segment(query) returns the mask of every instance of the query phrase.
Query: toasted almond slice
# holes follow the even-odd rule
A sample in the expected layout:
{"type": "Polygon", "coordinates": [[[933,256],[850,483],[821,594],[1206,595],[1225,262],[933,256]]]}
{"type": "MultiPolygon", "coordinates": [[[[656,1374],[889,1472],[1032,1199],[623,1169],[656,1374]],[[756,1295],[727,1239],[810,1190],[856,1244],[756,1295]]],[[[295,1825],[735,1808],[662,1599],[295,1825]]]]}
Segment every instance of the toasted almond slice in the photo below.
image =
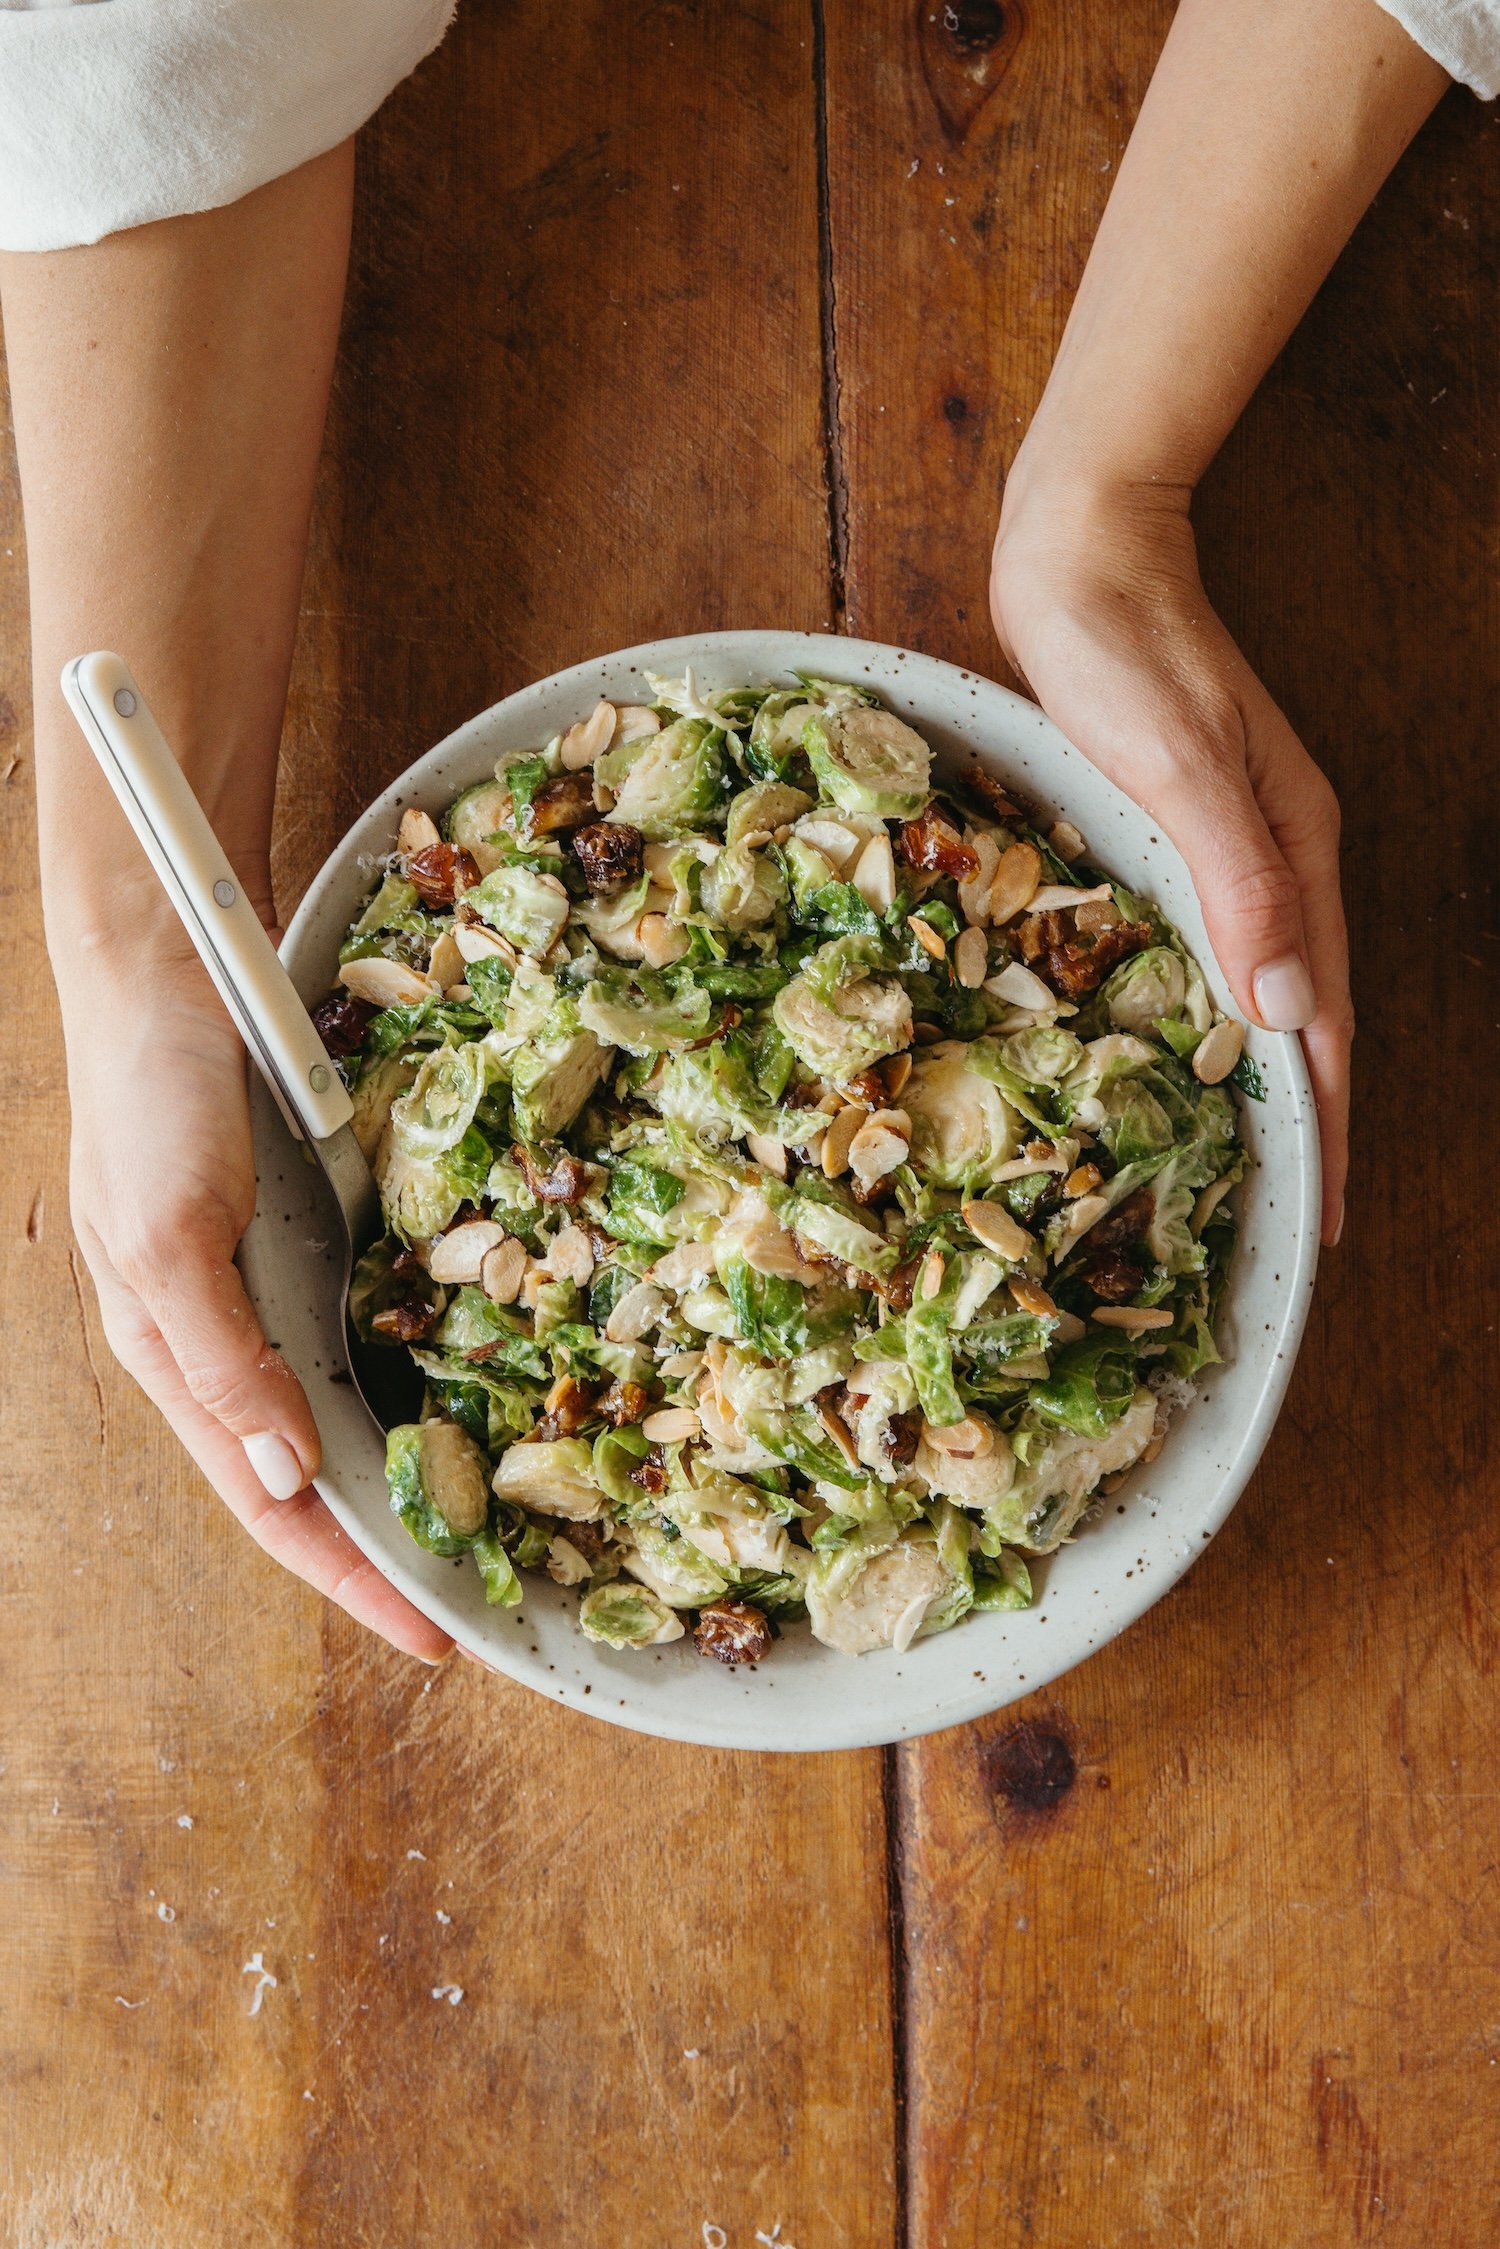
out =
{"type": "Polygon", "coordinates": [[[1057,1005],[1056,996],[1040,977],[1019,961],[1010,961],[995,975],[986,980],[983,988],[994,996],[1013,1006],[1044,1012],[1054,1010],[1057,1005]]]}
{"type": "Polygon", "coordinates": [[[432,947],[427,973],[446,991],[449,986],[464,982],[465,959],[459,948],[453,930],[444,930],[432,947]]]}
{"type": "Polygon", "coordinates": [[[1054,1256],[1054,1263],[1061,1263],[1091,1226],[1105,1215],[1110,1206],[1106,1197],[1096,1192],[1077,1197],[1068,1207],[1063,1228],[1054,1256]]]}
{"type": "Polygon", "coordinates": [[[786,1179],[788,1166],[787,1151],[785,1145],[779,1141],[760,1134],[751,1133],[746,1135],[745,1143],[747,1151],[755,1162],[778,1178],[786,1179]]]}
{"type": "Polygon", "coordinates": [[[1158,1431],[1148,1442],[1139,1457],[1141,1465],[1149,1464],[1159,1457],[1165,1442],[1165,1431],[1158,1431]]]}
{"type": "Polygon", "coordinates": [[[910,1148],[910,1121],[898,1122],[904,1112],[880,1112],[859,1129],[850,1144],[848,1158],[850,1169],[863,1186],[870,1186],[898,1168],[906,1161],[910,1148]]]}
{"type": "Polygon", "coordinates": [[[930,1300],[938,1294],[942,1287],[945,1269],[945,1262],[941,1251],[934,1247],[927,1254],[920,1271],[918,1291],[924,1300],[930,1300]]]}
{"type": "Polygon", "coordinates": [[[636,934],[645,962],[652,968],[664,967],[682,957],[689,948],[690,940],[685,930],[673,926],[663,914],[649,913],[642,916],[636,927],[636,934]]]}
{"type": "Polygon", "coordinates": [[[659,1371],[663,1379],[670,1382],[688,1383],[696,1381],[702,1370],[705,1362],[705,1352],[701,1349],[691,1348],[671,1351],[660,1363],[659,1371]]]}
{"type": "Polygon", "coordinates": [[[516,965],[519,956],[513,946],[498,932],[479,922],[457,924],[452,934],[457,951],[465,961],[470,963],[486,958],[497,957],[510,966],[516,965]]]}
{"type": "Polygon", "coordinates": [[[1011,1261],[1020,1261],[1036,1247],[1033,1237],[1000,1204],[976,1199],[963,1203],[961,1213],[972,1234],[986,1246],[1011,1261]]]}
{"type": "Polygon", "coordinates": [[[633,1343],[641,1340],[657,1322],[667,1307],[667,1301],[661,1289],[648,1280],[640,1280],[625,1291],[611,1311],[605,1325],[606,1339],[619,1343],[633,1343]]]}
{"type": "Polygon", "coordinates": [[[1239,1061],[1244,1041],[1244,1026],[1235,1019],[1225,1019],[1208,1031],[1193,1051],[1191,1066],[1194,1075],[1204,1084],[1217,1084],[1227,1077],[1239,1061]]]}
{"type": "Polygon", "coordinates": [[[931,1448],[942,1453],[970,1459],[984,1457],[994,1449],[994,1433],[992,1427],[984,1422],[970,1416],[954,1424],[940,1425],[924,1422],[922,1437],[931,1448]]]}
{"type": "Polygon", "coordinates": [[[566,899],[568,895],[566,887],[559,878],[549,873],[538,873],[535,878],[539,886],[545,887],[566,899]]]}
{"type": "Polygon", "coordinates": [[[894,901],[896,885],[895,863],[889,836],[882,828],[881,833],[871,839],[859,854],[849,879],[869,906],[878,914],[886,913],[894,901]]]}
{"type": "Polygon", "coordinates": [[[715,1260],[712,1245],[706,1242],[685,1241],[666,1252],[652,1264],[650,1278],[661,1286],[679,1293],[686,1292],[695,1282],[714,1270],[715,1260]]]}
{"type": "Polygon", "coordinates": [[[1232,1177],[1226,1176],[1213,1181],[1200,1192],[1195,1201],[1190,1222],[1191,1231],[1195,1238],[1200,1235],[1204,1226],[1214,1210],[1236,1183],[1232,1177]]]}
{"type": "Polygon", "coordinates": [[[642,1433],[651,1444],[668,1444],[681,1442],[700,1436],[702,1427],[699,1415],[691,1409],[679,1406],[660,1409],[646,1416],[640,1425],[642,1433]]]}
{"type": "Polygon", "coordinates": [[[1001,925],[1013,918],[1029,905],[1037,889],[1042,863],[1036,848],[1029,843],[1019,842],[1009,846],[1001,856],[988,902],[989,916],[994,924],[1001,925]]]}
{"type": "Polygon", "coordinates": [[[587,720],[571,726],[562,736],[559,755],[565,771],[578,771],[592,766],[599,755],[610,746],[617,728],[617,713],[614,705],[602,697],[587,720]]]}
{"type": "Polygon", "coordinates": [[[1087,1331],[1085,1322],[1073,1313],[1059,1309],[1055,1315],[1056,1324],[1051,1341],[1059,1347],[1081,1339],[1087,1331]]]}
{"type": "Polygon", "coordinates": [[[481,1282],[484,1257],[507,1240],[506,1230],[496,1222],[478,1219],[460,1225],[432,1241],[428,1259],[428,1269],[433,1279],[445,1285],[458,1285],[481,1282]]]}
{"type": "Polygon", "coordinates": [[[908,1051],[886,1059],[879,1067],[888,1094],[893,1100],[899,1097],[911,1077],[914,1060],[908,1051]]]}
{"type": "Polygon", "coordinates": [[[918,1022],[914,1025],[913,1036],[913,1045],[920,1047],[929,1047],[942,1042],[945,1036],[944,1032],[937,1026],[926,1022],[918,1022]]]}
{"type": "Polygon", "coordinates": [[[518,1300],[524,1309],[532,1313],[536,1311],[542,1289],[549,1284],[551,1277],[544,1265],[529,1259],[521,1279],[518,1300]]]}
{"type": "Polygon", "coordinates": [[[954,950],[954,965],[959,983],[966,989],[977,990],[983,985],[988,967],[988,948],[984,933],[980,928],[971,926],[963,931],[957,939],[954,950]]]}
{"type": "Polygon", "coordinates": [[[445,1000],[456,1002],[470,1002],[473,997],[471,988],[465,980],[443,986],[443,996],[445,1000]]]}
{"type": "Polygon", "coordinates": [[[426,812],[411,806],[402,814],[397,833],[397,848],[405,856],[410,856],[439,844],[442,839],[437,825],[426,812]]]}
{"type": "Polygon", "coordinates": [[[1036,913],[1048,911],[1062,911],[1094,904],[1113,902],[1112,885],[1105,883],[1090,889],[1085,889],[1064,885],[1045,886],[1038,888],[1030,901],[1029,910],[1036,913]]]}
{"type": "Polygon", "coordinates": [[[1022,1275],[1011,1274],[1007,1281],[1010,1292],[1020,1309],[1036,1317],[1058,1316],[1058,1308],[1048,1292],[1034,1281],[1022,1275]]]}
{"type": "Polygon", "coordinates": [[[1110,1496],[1127,1482],[1132,1471],[1128,1467],[1103,1476],[1097,1488],[1102,1495],[1110,1496]]]}
{"type": "Polygon", "coordinates": [[[1028,1154],[1006,1161],[995,1168],[991,1176],[996,1184],[1044,1172],[1061,1172],[1068,1169],[1068,1159],[1056,1151],[1049,1150],[1045,1155],[1035,1156],[1028,1154]]]}
{"type": "Polygon", "coordinates": [[[790,840],[793,830],[791,823],[780,823],[772,830],[772,838],[777,844],[784,845],[790,840]]]}
{"type": "Polygon", "coordinates": [[[839,1177],[848,1167],[850,1146],[871,1113],[864,1103],[850,1103],[837,1112],[823,1135],[821,1155],[821,1167],[825,1177],[831,1179],[839,1177]]]}
{"type": "Polygon", "coordinates": [[[1121,921],[1123,917],[1117,905],[1111,899],[1087,903],[1079,907],[1075,916],[1076,927],[1081,931],[1096,932],[1121,921]]]}
{"type": "Polygon", "coordinates": [[[958,893],[961,909],[970,925],[982,925],[987,917],[989,894],[999,864],[1000,852],[993,836],[987,832],[965,837],[979,862],[975,874],[958,885],[958,893]]]}
{"type": "Polygon", "coordinates": [[[1074,824],[1064,819],[1059,819],[1048,834],[1047,840],[1055,855],[1069,864],[1085,854],[1086,846],[1082,834],[1074,824]]]}
{"type": "Polygon", "coordinates": [[[860,1464],[854,1441],[841,1416],[826,1402],[820,1402],[817,1409],[819,1419],[824,1429],[851,1468],[859,1468],[860,1464]]]}
{"type": "Polygon", "coordinates": [[[946,960],[946,943],[938,931],[922,916],[914,914],[907,917],[907,925],[920,946],[935,960],[946,960]]]}
{"type": "Polygon", "coordinates": [[[339,982],[356,998],[382,1008],[395,1005],[412,1005],[440,994],[441,986],[434,978],[420,973],[399,962],[380,956],[371,956],[348,961],[339,970],[339,982]]]}
{"type": "Polygon", "coordinates": [[[487,1252],[481,1266],[480,1280],[485,1294],[494,1302],[506,1304],[516,1301],[528,1263],[528,1254],[523,1243],[513,1237],[507,1237],[487,1252]]]}
{"type": "Polygon", "coordinates": [[[773,831],[766,828],[755,828],[742,835],[737,841],[747,850],[761,849],[773,841],[773,831]]]}
{"type": "Polygon", "coordinates": [[[1103,1175],[1097,1166],[1086,1162],[1070,1172],[1063,1184],[1064,1193],[1069,1197],[1076,1198],[1092,1191],[1101,1185],[1103,1175]]]}
{"type": "Polygon", "coordinates": [[[878,1380],[878,1367],[867,1362],[857,1362],[846,1377],[844,1386],[846,1397],[857,1404],[872,1393],[878,1380]]]}
{"type": "Polygon", "coordinates": [[[594,1250],[588,1234],[575,1223],[562,1228],[548,1249],[546,1261],[555,1278],[572,1281],[580,1289],[591,1279],[595,1266],[594,1250]]]}
{"type": "Polygon", "coordinates": [[[661,721],[657,713],[647,706],[625,704],[617,707],[616,723],[611,746],[623,744],[649,735],[661,730],[661,721]]]}
{"type": "Polygon", "coordinates": [[[1091,1316],[1097,1324],[1134,1333],[1170,1328],[1174,1323],[1174,1314],[1167,1307],[1137,1307],[1125,1305],[1104,1305],[1095,1309],[1091,1316]]]}

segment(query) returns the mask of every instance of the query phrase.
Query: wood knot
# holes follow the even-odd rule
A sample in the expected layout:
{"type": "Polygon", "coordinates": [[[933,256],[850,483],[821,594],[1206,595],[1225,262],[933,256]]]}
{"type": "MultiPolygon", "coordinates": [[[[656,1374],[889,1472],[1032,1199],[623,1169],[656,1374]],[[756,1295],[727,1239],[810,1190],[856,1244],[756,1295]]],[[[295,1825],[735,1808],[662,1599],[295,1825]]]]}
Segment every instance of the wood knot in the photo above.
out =
{"type": "Polygon", "coordinates": [[[918,0],[917,22],[918,44],[927,84],[950,144],[963,143],[1008,67],[1025,29],[1025,0],[926,0],[918,0]]]}
{"type": "Polygon", "coordinates": [[[983,1776],[990,1793],[1018,1812],[1039,1813],[1053,1810],[1071,1788],[1077,1775],[1073,1750],[1058,1731],[1028,1719],[1010,1729],[982,1751],[983,1776]]]}
{"type": "Polygon", "coordinates": [[[943,412],[947,420],[955,426],[964,422],[968,414],[968,403],[962,395],[952,394],[944,399],[943,412]]]}
{"type": "Polygon", "coordinates": [[[939,12],[942,31],[958,55],[965,58],[990,51],[1004,38],[1007,28],[1007,11],[995,0],[956,0],[956,4],[944,5],[939,12]]]}

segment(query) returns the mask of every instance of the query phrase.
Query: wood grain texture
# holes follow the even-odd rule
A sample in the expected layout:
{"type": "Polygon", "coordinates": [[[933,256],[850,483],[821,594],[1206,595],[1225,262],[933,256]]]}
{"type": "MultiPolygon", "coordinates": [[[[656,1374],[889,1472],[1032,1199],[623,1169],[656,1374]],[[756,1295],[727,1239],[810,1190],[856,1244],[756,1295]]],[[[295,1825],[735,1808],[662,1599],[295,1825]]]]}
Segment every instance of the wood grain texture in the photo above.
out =
{"type": "MultiPolygon", "coordinates": [[[[888,2242],[896,2232],[884,1825],[879,1757],[718,1757],[623,1736],[457,1661],[433,1674],[390,1654],[267,1564],[222,1512],[106,1356],[86,1280],[75,1294],[66,1221],[61,1069],[31,882],[23,592],[14,474],[0,482],[4,720],[23,762],[0,796],[13,996],[1,1080],[0,1274],[10,1315],[3,1406],[8,1693],[3,1702],[0,2237],[25,2249],[199,2249],[210,2241],[401,2249],[414,2242],[699,2246],[706,2222],[742,2249],[780,2223],[787,2242],[888,2242]]],[[[805,11],[468,5],[450,39],[363,140],[355,264],[285,745],[277,876],[285,907],[369,796],[451,726],[528,680],[591,653],[673,629],[827,620],[812,69],[805,11]]]]}
{"type": "MultiPolygon", "coordinates": [[[[906,1943],[903,2050],[910,2249],[1130,2249],[1142,2243],[1470,2244],[1496,2237],[1500,2027],[1494,1810],[1497,1553],[1494,1458],[1492,1189],[1458,1155],[1438,1082],[1494,1085],[1493,720],[1497,682],[1495,416],[1500,157],[1494,114],[1454,95],[1401,167],[1213,472],[1198,510],[1208,587],[1342,793],[1359,1009],[1354,1185],[1346,1243],[1327,1263],[1294,1392],[1260,1474],[1212,1552],[1130,1635],[1032,1704],[895,1756],[906,1943]]],[[[995,671],[983,590],[998,487],[1043,378],[1169,8],[829,7],[831,225],[851,629],[995,671]]]]}

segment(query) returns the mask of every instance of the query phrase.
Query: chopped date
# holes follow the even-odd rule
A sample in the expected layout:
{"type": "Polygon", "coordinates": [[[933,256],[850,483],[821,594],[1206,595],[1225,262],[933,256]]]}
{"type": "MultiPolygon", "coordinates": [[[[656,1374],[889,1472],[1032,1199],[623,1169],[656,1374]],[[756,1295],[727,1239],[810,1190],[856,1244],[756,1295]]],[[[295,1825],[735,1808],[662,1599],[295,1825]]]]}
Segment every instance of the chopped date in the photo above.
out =
{"type": "Polygon", "coordinates": [[[1090,946],[1072,942],[1049,948],[1046,958],[1045,974],[1055,987],[1072,999],[1095,988],[1121,960],[1147,947],[1151,941],[1150,924],[1119,922],[1100,930],[1090,946]]]}
{"type": "Polygon", "coordinates": [[[1093,1225],[1086,1237],[1091,1257],[1122,1250],[1140,1239],[1156,1214],[1154,1193],[1149,1185],[1138,1189],[1093,1225]]]}
{"type": "Polygon", "coordinates": [[[628,824],[597,821],[578,830],[571,840],[571,849],[581,868],[591,893],[598,896],[612,896],[639,880],[644,866],[644,836],[640,830],[628,824]]]}
{"type": "Polygon", "coordinates": [[[961,778],[962,783],[975,796],[980,799],[995,816],[1003,821],[1014,821],[1024,817],[1023,810],[1002,786],[985,768],[975,761],[964,768],[961,778]]]}
{"type": "Polygon", "coordinates": [[[573,829],[593,820],[596,812],[592,772],[578,771],[547,781],[536,791],[525,814],[524,830],[527,840],[573,829]]]}
{"type": "Polygon", "coordinates": [[[312,1022],[327,1052],[333,1059],[344,1059],[356,1053],[362,1044],[366,1027],[377,1011],[374,1007],[349,995],[334,995],[320,1004],[312,1013],[312,1022]]]}
{"type": "Polygon", "coordinates": [[[405,1344],[419,1342],[428,1336],[436,1325],[439,1315],[437,1306],[423,1298],[413,1296],[375,1313],[371,1320],[372,1329],[386,1339],[405,1344]]]}
{"type": "Polygon", "coordinates": [[[687,1050],[691,1051],[710,1045],[737,1027],[743,1019],[743,1011],[734,1001],[726,1001],[715,1025],[701,1037],[690,1042],[687,1050]]]}
{"type": "Polygon", "coordinates": [[[698,1651],[728,1666],[754,1665],[770,1653],[773,1635],[770,1620],[763,1611],[749,1603],[726,1598],[705,1606],[700,1612],[693,1636],[698,1651]]]}
{"type": "Polygon", "coordinates": [[[1115,1304],[1127,1302],[1136,1295],[1142,1286],[1143,1276],[1141,1268],[1122,1251],[1107,1250],[1093,1257],[1081,1270],[1079,1277],[1100,1302],[1115,1304]]]}
{"type": "Polygon", "coordinates": [[[654,1445],[645,1457],[632,1469],[628,1471],[628,1479],[652,1495],[658,1495],[666,1490],[667,1472],[664,1449],[654,1445]]]}
{"type": "Polygon", "coordinates": [[[923,1260],[918,1256],[899,1264],[887,1276],[859,1275],[860,1283],[879,1295],[892,1310],[902,1312],[909,1310],[912,1304],[917,1276],[923,1260]]]}
{"type": "Polygon", "coordinates": [[[932,804],[917,819],[903,824],[897,842],[897,855],[913,869],[946,875],[963,882],[977,874],[979,867],[978,854],[965,842],[956,826],[932,804]]]}
{"type": "Polygon", "coordinates": [[[467,850],[447,842],[439,842],[409,856],[404,863],[406,876],[416,889],[424,905],[433,909],[451,906],[460,892],[480,882],[478,863],[467,850]]]}
{"type": "Polygon", "coordinates": [[[607,1542],[607,1533],[604,1525],[597,1522],[578,1521],[572,1518],[565,1518],[556,1523],[556,1534],[564,1537],[590,1565],[596,1564],[602,1554],[607,1542]]]}
{"type": "Polygon", "coordinates": [[[521,1143],[513,1143],[511,1150],[512,1159],[521,1171],[527,1188],[540,1201],[570,1204],[579,1202],[589,1190],[595,1168],[563,1149],[551,1151],[552,1161],[546,1167],[538,1161],[538,1154],[546,1151],[534,1151],[521,1143]]]}
{"type": "Polygon", "coordinates": [[[872,1111],[886,1108],[889,1099],[884,1079],[877,1068],[872,1067],[859,1072],[843,1086],[842,1090],[848,1101],[862,1103],[872,1111]]]}
{"type": "Polygon", "coordinates": [[[916,1412],[894,1414],[880,1434],[880,1448],[891,1465],[906,1466],[915,1459],[920,1436],[921,1418],[916,1412]]]}
{"type": "Polygon", "coordinates": [[[648,1405],[647,1392],[640,1383],[626,1379],[615,1379],[598,1400],[596,1410],[602,1418],[617,1428],[637,1423],[643,1419],[648,1405]]]}
{"type": "Polygon", "coordinates": [[[539,1434],[548,1441],[575,1436],[594,1414],[599,1385],[579,1380],[571,1374],[563,1374],[547,1393],[545,1413],[537,1427],[539,1434]]]}

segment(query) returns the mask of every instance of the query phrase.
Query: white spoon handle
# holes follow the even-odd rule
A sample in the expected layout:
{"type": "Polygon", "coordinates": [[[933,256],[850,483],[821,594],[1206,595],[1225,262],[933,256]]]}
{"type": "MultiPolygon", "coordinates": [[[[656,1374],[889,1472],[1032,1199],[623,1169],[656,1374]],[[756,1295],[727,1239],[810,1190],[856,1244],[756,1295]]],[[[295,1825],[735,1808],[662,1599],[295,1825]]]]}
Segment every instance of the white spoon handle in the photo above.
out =
{"type": "Polygon", "coordinates": [[[93,652],[72,661],[62,672],[62,690],[144,850],[294,1133],[322,1141],[350,1120],[352,1104],[293,984],[125,663],[111,652],[93,652]]]}

